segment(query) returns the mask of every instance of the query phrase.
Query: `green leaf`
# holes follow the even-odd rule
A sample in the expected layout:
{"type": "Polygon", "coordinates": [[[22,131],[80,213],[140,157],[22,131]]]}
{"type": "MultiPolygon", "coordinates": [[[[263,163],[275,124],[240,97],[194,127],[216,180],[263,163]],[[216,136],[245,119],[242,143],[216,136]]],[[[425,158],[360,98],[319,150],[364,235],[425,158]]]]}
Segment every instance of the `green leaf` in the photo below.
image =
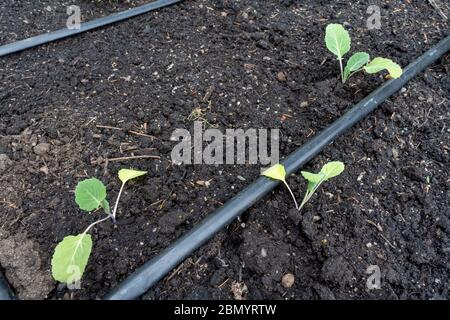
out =
{"type": "Polygon", "coordinates": [[[277,180],[284,181],[286,176],[286,172],[284,166],[280,164],[277,164],[273,166],[264,171],[262,174],[263,175],[270,178],[277,180]]]}
{"type": "Polygon", "coordinates": [[[313,191],[315,187],[324,181],[324,174],[319,172],[320,173],[313,173],[305,171],[301,171],[302,176],[308,181],[307,188],[308,191],[313,191]]]}
{"type": "Polygon", "coordinates": [[[53,255],[51,265],[52,263],[52,275],[55,280],[65,283],[72,283],[80,280],[85,270],[92,248],[92,237],[88,234],[81,234],[76,236],[67,236],[58,244],[53,255]]]}
{"type": "Polygon", "coordinates": [[[324,175],[320,173],[312,173],[305,171],[301,171],[302,176],[307,180],[310,182],[317,184],[318,183],[324,178],[324,175]]]}
{"type": "Polygon", "coordinates": [[[369,54],[368,54],[364,52],[358,52],[354,54],[353,54],[348,61],[344,70],[344,81],[346,81],[352,72],[354,72],[360,70],[363,66],[369,62],[370,58],[369,54]]]}
{"type": "Polygon", "coordinates": [[[101,205],[104,210],[106,214],[110,214],[111,210],[110,212],[110,207],[109,202],[105,199],[104,199],[101,204],[101,205]]]}
{"type": "Polygon", "coordinates": [[[125,183],[128,181],[138,177],[144,175],[148,172],[144,171],[140,171],[128,169],[121,169],[118,174],[119,175],[119,179],[124,183],[125,183]]]}
{"type": "Polygon", "coordinates": [[[344,163],[343,163],[339,161],[335,161],[327,163],[323,166],[320,172],[324,177],[324,181],[328,180],[339,175],[344,171],[345,167],[344,163]]]}
{"type": "Polygon", "coordinates": [[[102,182],[95,178],[91,178],[80,182],[78,184],[75,191],[75,200],[81,210],[88,211],[92,211],[96,209],[102,205],[102,201],[106,199],[106,187],[102,182]]]}
{"type": "Polygon", "coordinates": [[[327,47],[329,51],[336,55],[338,60],[341,60],[344,55],[350,50],[351,40],[349,34],[342,25],[338,24],[329,24],[326,28],[325,42],[327,47]]]}
{"type": "Polygon", "coordinates": [[[391,60],[386,58],[378,57],[374,59],[367,65],[364,68],[365,71],[370,74],[376,73],[385,69],[387,70],[392,78],[399,78],[402,74],[403,73],[402,68],[391,60]]]}

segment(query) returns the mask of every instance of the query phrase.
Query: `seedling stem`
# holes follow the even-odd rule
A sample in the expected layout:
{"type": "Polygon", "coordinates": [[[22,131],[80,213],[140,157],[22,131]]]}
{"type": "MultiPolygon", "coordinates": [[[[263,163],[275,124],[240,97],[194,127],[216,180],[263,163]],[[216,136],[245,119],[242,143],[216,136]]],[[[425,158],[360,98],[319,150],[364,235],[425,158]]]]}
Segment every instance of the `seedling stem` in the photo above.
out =
{"type": "Polygon", "coordinates": [[[299,207],[294,194],[293,193],[291,189],[285,180],[283,180],[283,182],[289,191],[294,201],[296,209],[299,210],[299,207]]]}
{"type": "Polygon", "coordinates": [[[123,191],[125,184],[125,182],[122,183],[122,184],[119,192],[117,198],[111,217],[113,221],[113,223],[116,223],[116,215],[119,201],[123,191]]]}

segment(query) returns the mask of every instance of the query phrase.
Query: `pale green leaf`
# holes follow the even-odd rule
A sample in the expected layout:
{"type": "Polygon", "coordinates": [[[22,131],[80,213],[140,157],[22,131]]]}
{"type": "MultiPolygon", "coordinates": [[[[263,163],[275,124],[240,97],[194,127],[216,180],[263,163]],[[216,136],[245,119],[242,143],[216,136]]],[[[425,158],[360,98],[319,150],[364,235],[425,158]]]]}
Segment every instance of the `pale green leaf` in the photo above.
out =
{"type": "Polygon", "coordinates": [[[76,236],[67,236],[58,244],[53,255],[51,265],[52,263],[52,275],[55,280],[65,283],[72,283],[80,280],[85,270],[92,248],[92,237],[88,234],[81,234],[76,236]]]}
{"type": "Polygon", "coordinates": [[[320,173],[313,173],[305,171],[301,171],[301,173],[304,178],[310,182],[317,184],[318,183],[324,178],[324,175],[320,173]]]}
{"type": "Polygon", "coordinates": [[[95,178],[90,178],[92,179],[87,179],[80,182],[78,184],[75,191],[75,200],[81,210],[89,211],[93,211],[101,206],[102,202],[106,197],[106,187],[102,182],[95,178]]]}
{"type": "Polygon", "coordinates": [[[318,183],[310,181],[308,181],[307,185],[307,189],[310,193],[311,192],[316,188],[314,187],[318,186],[318,183]]]}
{"type": "Polygon", "coordinates": [[[320,172],[320,173],[324,175],[324,181],[328,180],[334,177],[339,175],[344,171],[345,167],[344,163],[343,163],[339,161],[335,161],[327,163],[323,166],[320,172]]]}
{"type": "Polygon", "coordinates": [[[402,68],[391,60],[386,58],[378,57],[374,59],[373,59],[369,64],[364,67],[364,69],[367,73],[371,74],[376,73],[383,70],[387,70],[392,78],[399,78],[402,74],[403,73],[402,68]]]}
{"type": "Polygon", "coordinates": [[[105,199],[104,199],[101,204],[101,205],[104,210],[106,214],[110,214],[111,210],[110,212],[110,206],[109,202],[105,199]]]}
{"type": "Polygon", "coordinates": [[[346,81],[352,72],[354,72],[360,70],[363,66],[369,62],[370,58],[369,54],[368,54],[364,52],[358,52],[354,54],[349,58],[349,59],[344,70],[344,81],[346,81]]]}
{"type": "Polygon", "coordinates": [[[344,55],[350,50],[351,40],[349,34],[342,25],[338,24],[329,24],[326,28],[325,42],[327,47],[332,53],[336,55],[338,60],[341,60],[344,55]]]}
{"type": "Polygon", "coordinates": [[[317,186],[324,181],[324,174],[319,172],[320,173],[313,173],[305,171],[301,171],[302,176],[308,181],[307,188],[308,191],[313,191],[316,186],[317,186]]]}
{"type": "Polygon", "coordinates": [[[264,171],[262,174],[263,175],[270,178],[277,180],[284,181],[286,176],[286,172],[284,166],[280,164],[277,164],[273,166],[264,171]]]}
{"type": "Polygon", "coordinates": [[[121,169],[118,174],[120,180],[124,183],[125,183],[128,181],[144,175],[148,172],[144,171],[140,171],[128,169],[121,169]]]}

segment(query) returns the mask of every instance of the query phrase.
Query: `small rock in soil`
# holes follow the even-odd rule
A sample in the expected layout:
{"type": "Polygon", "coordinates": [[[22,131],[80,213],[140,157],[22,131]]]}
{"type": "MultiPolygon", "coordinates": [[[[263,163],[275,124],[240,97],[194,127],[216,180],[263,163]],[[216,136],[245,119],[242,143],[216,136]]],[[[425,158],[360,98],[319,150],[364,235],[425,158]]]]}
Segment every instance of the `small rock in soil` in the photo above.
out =
{"type": "Polygon", "coordinates": [[[293,285],[295,281],[295,278],[293,274],[289,273],[286,273],[282,278],[282,283],[283,287],[287,288],[291,288],[293,285]]]}
{"type": "Polygon", "coordinates": [[[426,173],[421,169],[417,167],[405,167],[401,169],[404,175],[410,179],[414,181],[419,181],[417,182],[425,181],[425,179],[426,173]]]}
{"type": "Polygon", "coordinates": [[[308,214],[304,216],[301,223],[302,230],[307,237],[311,240],[313,240],[316,232],[316,230],[314,226],[314,223],[313,218],[311,214],[308,214]]]}
{"type": "Polygon", "coordinates": [[[231,286],[231,292],[233,293],[234,299],[239,300],[245,300],[248,292],[248,289],[245,283],[244,282],[240,282],[234,281],[231,286]]]}
{"type": "Polygon", "coordinates": [[[286,82],[287,78],[287,74],[285,72],[281,71],[277,73],[277,80],[280,82],[286,82]]]}
{"type": "Polygon", "coordinates": [[[46,155],[50,150],[50,144],[46,143],[40,143],[34,147],[34,153],[41,156],[46,155]]]}
{"type": "Polygon", "coordinates": [[[251,34],[250,33],[250,37],[254,40],[262,40],[267,36],[262,32],[256,32],[251,34]]]}
{"type": "Polygon", "coordinates": [[[0,154],[0,173],[4,172],[8,167],[12,165],[12,162],[9,157],[5,154],[0,154]]]}
{"type": "Polygon", "coordinates": [[[264,40],[261,40],[257,42],[257,46],[265,50],[266,50],[270,48],[270,46],[268,42],[264,40]]]}
{"type": "Polygon", "coordinates": [[[307,101],[303,101],[302,103],[301,101],[300,107],[303,108],[307,107],[309,104],[307,101]]]}
{"type": "Polygon", "coordinates": [[[280,22],[279,22],[274,25],[274,30],[280,33],[281,34],[286,34],[289,28],[289,27],[286,23],[280,22]]]}

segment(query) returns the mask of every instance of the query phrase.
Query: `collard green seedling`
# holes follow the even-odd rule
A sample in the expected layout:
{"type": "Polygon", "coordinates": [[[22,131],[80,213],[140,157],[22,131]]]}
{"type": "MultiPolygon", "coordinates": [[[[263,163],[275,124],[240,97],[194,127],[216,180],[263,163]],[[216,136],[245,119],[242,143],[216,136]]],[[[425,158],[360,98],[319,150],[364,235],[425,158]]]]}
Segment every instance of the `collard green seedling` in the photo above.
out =
{"type": "Polygon", "coordinates": [[[289,186],[286,181],[286,172],[284,166],[280,164],[277,164],[273,166],[264,171],[262,174],[263,175],[272,179],[282,181],[289,191],[294,201],[295,205],[297,209],[299,208],[294,194],[289,186]]]}
{"type": "Polygon", "coordinates": [[[342,25],[336,24],[331,24],[327,26],[326,31],[325,40],[327,48],[336,56],[339,62],[340,66],[342,80],[344,83],[343,56],[350,50],[351,44],[351,39],[348,33],[342,25]]]}
{"type": "Polygon", "coordinates": [[[328,163],[323,166],[319,173],[312,173],[305,171],[301,172],[302,176],[308,181],[307,188],[305,195],[300,205],[299,210],[307,203],[318,188],[322,183],[330,179],[339,175],[344,171],[345,167],[343,163],[338,161],[334,161],[328,163]]]}
{"type": "Polygon", "coordinates": [[[75,283],[81,279],[87,265],[93,244],[91,235],[87,233],[96,225],[109,219],[111,219],[115,222],[118,205],[122,192],[126,183],[130,180],[146,174],[146,172],[127,169],[121,169],[118,174],[122,184],[112,214],[107,198],[106,186],[96,178],[87,179],[79,182],[75,190],[75,201],[81,210],[89,212],[95,211],[101,208],[106,213],[106,217],[98,220],[87,227],[84,232],[75,236],[71,235],[64,238],[56,247],[52,259],[52,275],[55,280],[68,284],[75,283]]]}
{"type": "Polygon", "coordinates": [[[350,51],[351,45],[351,39],[349,34],[341,24],[329,24],[326,28],[325,40],[326,46],[337,58],[339,62],[342,82],[344,83],[354,74],[363,70],[370,74],[376,73],[387,69],[391,78],[399,78],[402,74],[402,68],[391,60],[386,58],[378,57],[370,61],[370,57],[368,53],[364,52],[358,52],[352,55],[347,62],[345,69],[343,66],[343,57],[350,51]]]}
{"type": "Polygon", "coordinates": [[[291,189],[286,181],[286,172],[284,166],[280,164],[277,164],[269,168],[261,174],[272,179],[282,181],[289,191],[294,201],[297,210],[301,210],[303,206],[307,203],[318,188],[322,183],[330,179],[339,175],[343,172],[345,167],[343,163],[338,161],[334,161],[328,163],[323,166],[319,173],[312,173],[304,171],[301,172],[302,176],[308,181],[307,189],[304,197],[302,203],[298,206],[296,199],[291,189]]]}

